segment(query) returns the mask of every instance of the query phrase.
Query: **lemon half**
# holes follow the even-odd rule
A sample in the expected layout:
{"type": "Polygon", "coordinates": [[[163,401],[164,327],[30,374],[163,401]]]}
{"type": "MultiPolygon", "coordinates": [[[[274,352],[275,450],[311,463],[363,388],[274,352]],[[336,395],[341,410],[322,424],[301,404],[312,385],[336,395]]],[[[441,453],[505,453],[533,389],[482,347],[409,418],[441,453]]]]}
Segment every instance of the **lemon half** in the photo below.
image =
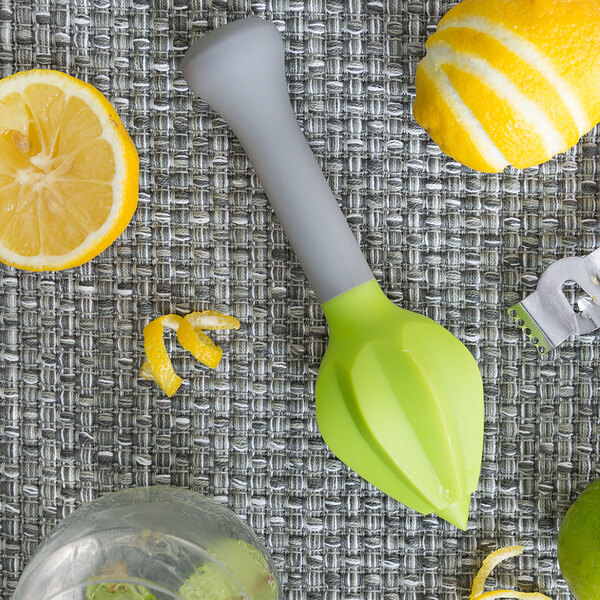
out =
{"type": "Polygon", "coordinates": [[[64,269],[82,264],[102,252],[122,233],[134,214],[138,197],[139,162],[135,146],[114,108],[96,88],[71,76],[52,70],[32,70],[17,73],[0,81],[0,261],[18,268],[35,271],[64,269]]]}

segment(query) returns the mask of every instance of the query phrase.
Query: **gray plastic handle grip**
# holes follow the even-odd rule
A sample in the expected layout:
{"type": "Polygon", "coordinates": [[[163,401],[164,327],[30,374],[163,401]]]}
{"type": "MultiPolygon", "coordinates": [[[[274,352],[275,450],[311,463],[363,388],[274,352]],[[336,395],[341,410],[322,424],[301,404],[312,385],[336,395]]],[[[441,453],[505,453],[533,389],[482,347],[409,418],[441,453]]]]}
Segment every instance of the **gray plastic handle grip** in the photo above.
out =
{"type": "Polygon", "coordinates": [[[249,18],[230,23],[207,34],[192,45],[183,60],[183,72],[190,88],[200,95],[210,106],[225,118],[245,149],[255,169],[309,280],[321,304],[334,297],[372,279],[373,275],[344,217],[298,124],[289,100],[284,65],[284,48],[280,34],[274,25],[261,19],[249,18]]]}

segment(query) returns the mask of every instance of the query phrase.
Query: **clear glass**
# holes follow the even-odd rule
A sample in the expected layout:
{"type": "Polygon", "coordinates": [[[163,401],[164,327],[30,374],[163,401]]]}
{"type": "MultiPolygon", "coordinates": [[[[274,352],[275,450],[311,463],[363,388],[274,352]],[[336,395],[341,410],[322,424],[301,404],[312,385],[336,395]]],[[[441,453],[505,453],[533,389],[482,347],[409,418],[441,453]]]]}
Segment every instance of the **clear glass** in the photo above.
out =
{"type": "Polygon", "coordinates": [[[130,488],[112,493],[79,508],[57,526],[41,544],[23,573],[12,600],[278,600],[279,584],[270,558],[256,535],[229,510],[194,492],[170,487],[130,488]]]}

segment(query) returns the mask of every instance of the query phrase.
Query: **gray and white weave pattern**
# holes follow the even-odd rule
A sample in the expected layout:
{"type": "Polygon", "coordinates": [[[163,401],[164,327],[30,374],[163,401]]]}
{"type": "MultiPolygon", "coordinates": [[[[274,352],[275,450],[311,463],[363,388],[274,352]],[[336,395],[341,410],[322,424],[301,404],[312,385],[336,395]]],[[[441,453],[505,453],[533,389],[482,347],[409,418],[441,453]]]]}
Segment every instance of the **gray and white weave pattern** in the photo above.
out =
{"type": "Polygon", "coordinates": [[[542,269],[561,256],[588,253],[598,245],[598,137],[589,133],[574,150],[538,168],[495,175],[474,174],[443,155],[411,118],[415,71],[427,38],[450,3],[436,0],[231,0],[0,0],[0,75],[35,67],[60,69],[94,84],[114,103],[140,151],[141,171],[139,208],[130,226],[116,243],[91,263],[62,273],[26,273],[0,265],[0,599],[8,600],[24,565],[51,525],[82,503],[123,486],[168,484],[195,489],[229,506],[262,536],[280,569],[289,599],[446,600],[464,597],[483,556],[496,546],[524,542],[530,550],[514,564],[497,569],[496,583],[528,591],[538,588],[558,600],[570,597],[556,563],[556,530],[569,504],[598,471],[598,335],[563,344],[554,358],[541,359],[504,315],[506,308],[532,291],[542,269]],[[180,60],[192,39],[224,22],[252,14],[274,21],[285,38],[291,95],[304,130],[379,281],[392,299],[445,325],[468,345],[481,365],[486,391],[486,429],[482,476],[466,534],[433,517],[418,516],[361,480],[328,451],[317,430],[313,399],[315,377],[327,340],[325,322],[242,150],[222,120],[189,93],[180,71],[180,60]],[[214,373],[179,352],[174,363],[186,382],[172,401],[138,375],[143,358],[142,326],[157,315],[212,307],[237,315],[243,323],[241,331],[217,336],[226,357],[214,373]]]}

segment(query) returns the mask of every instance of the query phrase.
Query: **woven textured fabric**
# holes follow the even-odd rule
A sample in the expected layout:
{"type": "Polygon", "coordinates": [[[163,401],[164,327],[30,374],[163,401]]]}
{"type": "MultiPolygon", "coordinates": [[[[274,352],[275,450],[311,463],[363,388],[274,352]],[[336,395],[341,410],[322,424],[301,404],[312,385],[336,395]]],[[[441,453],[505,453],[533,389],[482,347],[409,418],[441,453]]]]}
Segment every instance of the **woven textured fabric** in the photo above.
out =
{"type": "Polygon", "coordinates": [[[261,535],[279,567],[289,599],[455,599],[464,596],[483,557],[497,546],[523,542],[529,551],[491,578],[501,586],[543,591],[556,599],[569,597],[556,562],[556,534],[567,507],[598,471],[598,337],[591,335],[563,344],[554,357],[541,359],[505,315],[505,309],[532,291],[540,272],[558,257],[587,253],[598,245],[598,137],[593,131],[573,150],[538,168],[492,175],[475,174],[443,155],[411,118],[415,71],[427,38],[450,4],[439,0],[231,0],[0,0],[0,75],[37,67],[60,69],[96,85],[116,106],[140,151],[140,203],[132,223],[116,243],[89,264],[61,273],[26,273],[0,265],[0,599],[9,600],[20,573],[42,536],[77,506],[109,491],[133,485],[169,484],[197,490],[230,507],[261,535]],[[251,14],[274,21],[285,38],[291,96],[301,124],[376,275],[391,299],[442,323],[466,343],[480,363],[486,390],[486,430],[482,473],[466,533],[435,518],[419,516],[370,486],[333,456],[322,441],[315,419],[314,382],[327,339],[325,321],[241,148],[224,122],[189,92],[180,72],[180,61],[191,40],[216,26],[251,14]],[[143,360],[142,326],[160,314],[214,308],[237,315],[244,324],[239,332],[217,334],[225,357],[215,373],[178,352],[174,362],[185,383],[172,400],[137,375],[143,360]]]}

